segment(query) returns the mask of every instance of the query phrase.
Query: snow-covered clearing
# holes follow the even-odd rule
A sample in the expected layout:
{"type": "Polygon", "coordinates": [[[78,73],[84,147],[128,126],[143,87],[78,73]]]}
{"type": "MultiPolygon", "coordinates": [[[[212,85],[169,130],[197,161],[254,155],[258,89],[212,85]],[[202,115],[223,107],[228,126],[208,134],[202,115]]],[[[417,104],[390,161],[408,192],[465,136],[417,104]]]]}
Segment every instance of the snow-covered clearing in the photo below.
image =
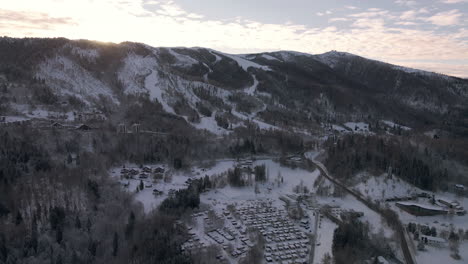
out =
{"type": "Polygon", "coordinates": [[[94,49],[83,49],[79,47],[72,47],[71,51],[73,55],[74,54],[77,55],[82,58],[84,58],[91,62],[94,62],[100,55],[98,51],[94,49]]]}
{"type": "Polygon", "coordinates": [[[344,127],[345,126],[350,129],[354,132],[369,132],[369,124],[362,122],[346,122],[348,123],[344,123],[344,127]]]}
{"type": "Polygon", "coordinates": [[[416,187],[406,182],[398,177],[394,176],[390,178],[386,173],[380,176],[374,176],[366,173],[362,173],[356,176],[356,181],[359,183],[352,188],[361,193],[363,197],[369,197],[373,200],[377,201],[381,201],[386,199],[398,197],[406,197],[423,192],[423,191],[416,187]]]}
{"type": "Polygon", "coordinates": [[[468,242],[465,241],[460,243],[459,249],[459,253],[462,259],[456,260],[450,256],[451,252],[448,248],[439,248],[428,246],[425,247],[425,251],[417,251],[416,258],[417,262],[423,264],[457,264],[468,263],[468,242]]]}
{"type": "Polygon", "coordinates": [[[145,88],[149,91],[151,100],[152,99],[156,99],[155,98],[160,102],[163,107],[164,111],[168,112],[169,113],[175,114],[175,112],[172,107],[168,105],[168,104],[165,99],[164,101],[162,87],[159,82],[159,77],[157,72],[152,70],[151,74],[148,75],[145,80],[145,88]]]}
{"type": "Polygon", "coordinates": [[[255,75],[253,75],[254,82],[252,86],[250,87],[245,89],[244,92],[248,94],[249,95],[254,95],[255,91],[256,92],[258,84],[259,83],[255,75]]]}
{"type": "Polygon", "coordinates": [[[332,127],[332,129],[341,133],[346,133],[350,131],[345,128],[341,126],[333,124],[332,127]]]}
{"type": "Polygon", "coordinates": [[[372,233],[377,233],[383,230],[386,237],[390,238],[393,234],[393,230],[385,223],[383,218],[377,213],[369,208],[361,202],[357,200],[354,196],[346,195],[342,198],[328,197],[319,197],[318,199],[319,203],[338,207],[345,210],[353,210],[358,212],[362,212],[365,214],[359,219],[364,222],[369,222],[371,229],[372,233]]]}
{"type": "Polygon", "coordinates": [[[215,113],[213,113],[211,117],[202,116],[199,123],[192,123],[193,126],[198,129],[204,129],[214,134],[219,135],[217,136],[224,135],[230,133],[230,131],[225,129],[218,126],[216,121],[215,118],[215,113]]]}
{"type": "Polygon", "coordinates": [[[268,60],[277,61],[282,61],[280,60],[279,59],[268,54],[262,54],[262,57],[268,60]]]}
{"type": "Polygon", "coordinates": [[[319,221],[318,225],[316,243],[314,260],[313,264],[321,264],[324,257],[327,253],[331,256],[333,256],[332,250],[333,238],[333,232],[338,226],[333,222],[329,219],[325,217],[319,217],[319,221]]]}
{"type": "Polygon", "coordinates": [[[189,56],[182,54],[178,53],[178,52],[171,48],[168,48],[169,53],[175,57],[177,61],[175,64],[175,66],[185,67],[189,67],[195,64],[198,64],[198,61],[194,59],[189,56]]]}
{"type": "Polygon", "coordinates": [[[403,130],[408,131],[412,129],[409,127],[398,124],[391,121],[386,120],[382,120],[383,123],[388,126],[392,128],[401,128],[403,130]]]}
{"type": "Polygon", "coordinates": [[[55,56],[46,60],[40,64],[36,73],[36,77],[40,79],[45,80],[46,84],[62,94],[72,94],[81,97],[80,94],[85,94],[94,98],[99,98],[100,94],[109,98],[115,103],[119,104],[110,87],[109,87],[101,81],[93,76],[79,65],[68,58],[63,56],[55,56]]]}
{"type": "Polygon", "coordinates": [[[223,54],[223,55],[232,59],[236,61],[240,67],[241,67],[246,71],[251,67],[261,69],[266,71],[270,71],[271,70],[268,66],[264,66],[251,61],[243,58],[239,56],[235,55],[227,54],[223,54]]]}

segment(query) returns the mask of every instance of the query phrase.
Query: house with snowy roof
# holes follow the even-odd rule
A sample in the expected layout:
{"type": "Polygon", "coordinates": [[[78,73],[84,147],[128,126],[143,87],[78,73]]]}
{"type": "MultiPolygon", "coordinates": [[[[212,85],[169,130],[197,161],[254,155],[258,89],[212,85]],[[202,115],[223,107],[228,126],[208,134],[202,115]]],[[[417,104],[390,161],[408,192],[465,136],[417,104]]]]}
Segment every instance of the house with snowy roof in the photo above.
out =
{"type": "Polygon", "coordinates": [[[433,246],[436,247],[446,247],[447,245],[447,241],[444,239],[439,237],[435,237],[423,235],[421,235],[419,239],[420,239],[421,242],[427,245],[433,246]]]}

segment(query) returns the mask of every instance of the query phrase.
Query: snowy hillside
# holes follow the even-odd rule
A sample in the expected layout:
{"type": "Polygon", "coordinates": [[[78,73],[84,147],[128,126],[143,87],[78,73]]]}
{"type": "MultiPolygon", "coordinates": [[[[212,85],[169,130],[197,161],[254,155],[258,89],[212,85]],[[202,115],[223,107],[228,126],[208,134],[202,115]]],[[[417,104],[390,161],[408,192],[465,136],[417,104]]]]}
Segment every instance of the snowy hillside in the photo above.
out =
{"type": "MultiPolygon", "coordinates": [[[[468,81],[437,75],[419,74],[387,64],[367,59],[347,53],[334,51],[318,55],[289,51],[242,55],[235,55],[204,48],[156,48],[137,43],[105,44],[88,41],[71,41],[64,39],[31,39],[26,46],[21,46],[22,40],[4,38],[0,40],[0,45],[7,47],[18,45],[17,55],[42,51],[39,56],[28,57],[18,66],[22,75],[0,75],[13,87],[42,87],[36,104],[53,103],[48,98],[63,105],[74,105],[66,112],[83,110],[75,108],[83,104],[88,107],[100,109],[118,109],[127,96],[147,96],[151,100],[160,104],[166,113],[183,118],[195,128],[204,129],[219,135],[229,133],[235,128],[245,126],[249,122],[257,124],[260,129],[275,129],[300,132],[308,135],[313,130],[333,123],[335,130],[344,131],[336,126],[342,124],[351,130],[370,131],[369,126],[361,127],[361,123],[370,124],[364,117],[372,116],[379,120],[398,120],[413,127],[414,124],[424,124],[424,119],[439,123],[447,113],[461,113],[450,111],[454,107],[462,106],[464,96],[468,96],[468,81]],[[23,82],[27,79],[16,76],[29,76],[33,85],[23,82]],[[381,83],[382,73],[387,78],[387,82],[381,83]],[[52,92],[56,97],[51,98],[48,92],[52,92]],[[381,100],[388,97],[393,100],[381,100]]],[[[15,65],[16,58],[9,52],[2,55],[2,64],[9,69],[15,65]]],[[[22,102],[25,109],[30,102],[22,102]]],[[[15,89],[21,94],[23,89],[15,89]]],[[[12,111],[11,116],[19,113],[12,111]]]]}

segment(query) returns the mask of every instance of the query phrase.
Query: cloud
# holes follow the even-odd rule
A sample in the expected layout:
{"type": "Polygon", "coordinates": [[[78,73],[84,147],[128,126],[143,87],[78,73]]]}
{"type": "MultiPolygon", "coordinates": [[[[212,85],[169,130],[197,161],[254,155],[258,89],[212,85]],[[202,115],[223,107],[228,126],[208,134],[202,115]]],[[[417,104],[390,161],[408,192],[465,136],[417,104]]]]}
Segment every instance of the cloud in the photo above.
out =
{"type": "Polygon", "coordinates": [[[364,12],[356,13],[348,15],[349,17],[358,18],[373,18],[377,17],[381,18],[385,17],[390,19],[394,17],[391,15],[390,15],[389,11],[376,8],[371,8],[364,12]]]}
{"type": "Polygon", "coordinates": [[[331,10],[327,10],[324,12],[317,12],[316,15],[318,16],[331,15],[333,12],[331,10]]]}
{"type": "Polygon", "coordinates": [[[54,28],[58,26],[67,25],[74,25],[75,23],[72,18],[68,17],[50,17],[47,13],[37,12],[19,11],[0,9],[0,24],[7,25],[17,28],[29,28],[49,30],[54,28]]]}
{"type": "Polygon", "coordinates": [[[436,63],[438,62],[411,62],[395,60],[392,63],[403,66],[418,69],[424,70],[432,72],[441,73],[452,76],[457,76],[463,78],[468,78],[468,65],[464,64],[436,63]]]}
{"type": "Polygon", "coordinates": [[[331,18],[327,21],[332,22],[342,22],[350,20],[347,18],[338,17],[336,18],[331,18]]]}
{"type": "Polygon", "coordinates": [[[418,23],[406,21],[402,21],[394,23],[398,25],[408,26],[419,25],[418,23]]]}
{"type": "Polygon", "coordinates": [[[412,0],[397,0],[394,2],[398,5],[409,6],[413,6],[417,4],[417,2],[412,0]]]}
{"type": "Polygon", "coordinates": [[[156,12],[163,15],[165,15],[175,17],[184,15],[187,13],[183,10],[177,5],[172,1],[170,1],[162,4],[160,4],[160,9],[156,12]]]}
{"type": "MultiPolygon", "coordinates": [[[[416,61],[439,60],[453,60],[468,61],[468,30],[451,28],[451,31],[435,31],[425,28],[408,28],[394,22],[408,22],[448,24],[454,22],[435,17],[429,22],[419,19],[412,21],[403,21],[394,13],[379,9],[370,9],[343,17],[328,18],[324,21],[349,21],[350,27],[314,27],[291,23],[264,23],[239,17],[227,20],[213,20],[185,10],[172,1],[160,1],[149,10],[144,7],[145,3],[140,0],[132,1],[96,0],[90,1],[58,0],[15,0],[2,3],[3,13],[0,13],[0,35],[15,37],[65,37],[73,39],[87,39],[116,42],[131,41],[146,43],[153,46],[197,46],[206,47],[230,53],[238,53],[261,52],[279,50],[294,50],[310,53],[322,53],[331,50],[344,51],[375,59],[379,59],[391,62],[404,59],[416,61]],[[35,25],[46,25],[38,29],[35,25]]],[[[454,74],[456,69],[434,64],[434,71],[454,74]]]]}
{"type": "Polygon", "coordinates": [[[442,12],[440,12],[430,17],[426,18],[426,21],[430,22],[435,25],[440,26],[448,26],[457,25],[459,22],[462,15],[457,8],[453,10],[442,12]]]}
{"type": "Polygon", "coordinates": [[[441,0],[440,2],[447,4],[451,4],[464,3],[468,3],[468,0],[441,0]]]}
{"type": "Polygon", "coordinates": [[[425,14],[430,12],[426,9],[428,8],[420,8],[422,9],[414,10],[409,10],[402,13],[399,17],[399,19],[404,20],[411,20],[422,19],[418,16],[421,14],[425,14]]]}
{"type": "Polygon", "coordinates": [[[360,9],[358,7],[349,5],[344,7],[347,9],[354,10],[360,9]]]}
{"type": "Polygon", "coordinates": [[[383,28],[383,27],[385,23],[383,19],[377,18],[359,18],[361,19],[357,19],[352,25],[353,27],[362,28],[383,28]]]}

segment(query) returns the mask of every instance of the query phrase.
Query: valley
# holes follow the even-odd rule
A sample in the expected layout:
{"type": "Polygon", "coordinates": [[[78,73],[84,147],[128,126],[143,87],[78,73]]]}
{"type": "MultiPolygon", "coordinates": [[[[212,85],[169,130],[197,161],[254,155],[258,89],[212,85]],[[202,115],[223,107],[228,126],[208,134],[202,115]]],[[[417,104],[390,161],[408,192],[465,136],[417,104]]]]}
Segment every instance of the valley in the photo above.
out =
{"type": "Polygon", "coordinates": [[[0,262],[9,263],[110,263],[386,263],[462,263],[468,259],[468,190],[468,127],[467,118],[468,80],[439,74],[405,68],[338,51],[315,55],[285,51],[235,55],[204,48],[156,48],[141,43],[125,42],[118,44],[58,38],[22,39],[2,37],[0,43],[0,262]]]}

